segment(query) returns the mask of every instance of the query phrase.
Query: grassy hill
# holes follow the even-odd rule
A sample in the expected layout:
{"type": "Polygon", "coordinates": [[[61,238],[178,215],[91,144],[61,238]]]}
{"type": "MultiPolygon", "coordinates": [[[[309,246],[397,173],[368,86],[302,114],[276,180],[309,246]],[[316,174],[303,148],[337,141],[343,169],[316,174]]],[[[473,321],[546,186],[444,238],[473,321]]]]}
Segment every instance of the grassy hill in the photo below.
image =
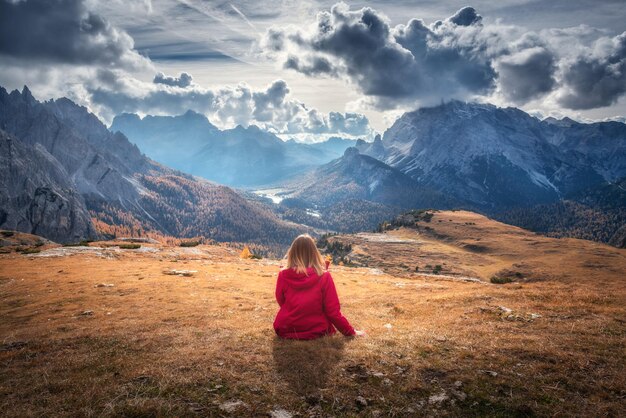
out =
{"type": "MultiPolygon", "coordinates": [[[[9,252],[0,256],[0,416],[382,416],[624,416],[626,309],[626,251],[584,240],[547,238],[467,212],[436,211],[429,221],[404,218],[405,226],[379,233],[334,236],[328,239],[352,245],[344,266],[331,266],[346,317],[369,334],[365,339],[326,338],[308,343],[277,340],[271,327],[277,308],[273,293],[281,259],[241,260],[238,249],[222,245],[202,245],[190,248],[141,243],[139,248],[125,249],[112,243],[91,243],[89,247],[58,247],[45,242],[39,253],[9,252]],[[513,283],[493,284],[490,278],[509,277],[513,283]]],[[[3,249],[5,253],[21,243],[15,234],[3,249]]],[[[28,238],[21,248],[39,241],[28,238]]]]}

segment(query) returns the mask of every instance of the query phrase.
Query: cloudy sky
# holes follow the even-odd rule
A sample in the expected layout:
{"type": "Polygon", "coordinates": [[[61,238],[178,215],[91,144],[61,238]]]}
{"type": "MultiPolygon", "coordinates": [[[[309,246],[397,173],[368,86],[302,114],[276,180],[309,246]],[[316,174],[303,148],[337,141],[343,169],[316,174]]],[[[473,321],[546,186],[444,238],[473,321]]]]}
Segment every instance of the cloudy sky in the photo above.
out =
{"type": "Polygon", "coordinates": [[[205,114],[219,127],[256,124],[287,137],[314,138],[338,134],[365,137],[384,130],[401,112],[451,99],[486,101],[502,106],[516,106],[539,116],[568,116],[581,120],[623,119],[626,113],[626,10],[623,0],[555,0],[445,1],[435,0],[360,2],[307,1],[113,0],[0,0],[0,85],[10,90],[27,84],[38,99],[66,96],[86,106],[107,122],[122,111],[144,114],[180,114],[190,108],[205,114]]]}

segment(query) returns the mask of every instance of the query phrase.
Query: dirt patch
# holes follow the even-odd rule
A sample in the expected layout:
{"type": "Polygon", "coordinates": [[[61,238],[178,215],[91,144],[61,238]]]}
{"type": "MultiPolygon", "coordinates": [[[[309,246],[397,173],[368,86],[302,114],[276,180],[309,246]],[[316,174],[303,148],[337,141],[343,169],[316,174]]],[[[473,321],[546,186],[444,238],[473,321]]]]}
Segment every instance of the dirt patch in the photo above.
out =
{"type": "Polygon", "coordinates": [[[463,248],[468,251],[475,253],[483,254],[490,253],[492,250],[488,247],[483,245],[477,244],[463,244],[462,247],[463,248]]]}

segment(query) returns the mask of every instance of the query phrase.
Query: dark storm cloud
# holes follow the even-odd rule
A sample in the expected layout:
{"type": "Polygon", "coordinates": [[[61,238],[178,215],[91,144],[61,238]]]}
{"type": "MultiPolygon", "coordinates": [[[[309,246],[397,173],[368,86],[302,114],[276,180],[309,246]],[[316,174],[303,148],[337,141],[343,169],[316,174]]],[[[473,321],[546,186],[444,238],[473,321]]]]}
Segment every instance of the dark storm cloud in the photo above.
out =
{"type": "Polygon", "coordinates": [[[139,68],[146,64],[146,60],[133,50],[133,41],[127,34],[111,26],[103,17],[87,10],[83,0],[38,0],[16,1],[0,0],[0,54],[14,58],[44,62],[78,64],[93,64],[129,68],[139,68]]]}
{"type": "Polygon", "coordinates": [[[556,82],[554,75],[556,68],[556,64],[554,55],[543,47],[536,47],[526,49],[516,54],[506,56],[499,60],[496,65],[498,76],[498,82],[504,97],[514,103],[525,103],[528,101],[541,96],[552,91],[555,86],[556,82]]]}
{"type": "MultiPolygon", "coordinates": [[[[326,12],[319,13],[315,22],[308,30],[296,27],[270,28],[260,43],[261,48],[269,55],[281,59],[284,67],[312,76],[323,75],[346,79],[357,85],[362,93],[374,99],[379,106],[384,107],[397,100],[409,100],[417,98],[424,100],[455,96],[460,97],[476,94],[487,95],[496,88],[497,74],[493,64],[497,56],[519,51],[510,51],[498,31],[484,30],[481,17],[472,7],[465,7],[446,20],[436,22],[428,26],[418,19],[411,19],[408,24],[391,27],[385,16],[370,8],[351,11],[347,5],[339,3],[326,12]]],[[[515,68],[519,74],[526,69],[535,70],[532,65],[515,68]]],[[[543,69],[553,70],[553,66],[548,65],[543,69]]]]}
{"type": "Polygon", "coordinates": [[[464,7],[458,11],[454,15],[449,18],[450,21],[455,24],[461,26],[468,26],[480,23],[482,19],[482,16],[478,15],[475,9],[471,7],[464,7]]]}
{"type": "Polygon", "coordinates": [[[570,62],[564,70],[563,77],[564,90],[559,97],[559,102],[562,106],[573,109],[588,109],[612,105],[626,92],[626,31],[607,42],[601,40],[596,43],[592,51],[580,55],[570,62]]]}
{"type": "Polygon", "coordinates": [[[155,75],[152,83],[184,88],[190,86],[192,82],[192,76],[187,73],[182,72],[179,77],[166,76],[164,73],[160,72],[155,75]]]}

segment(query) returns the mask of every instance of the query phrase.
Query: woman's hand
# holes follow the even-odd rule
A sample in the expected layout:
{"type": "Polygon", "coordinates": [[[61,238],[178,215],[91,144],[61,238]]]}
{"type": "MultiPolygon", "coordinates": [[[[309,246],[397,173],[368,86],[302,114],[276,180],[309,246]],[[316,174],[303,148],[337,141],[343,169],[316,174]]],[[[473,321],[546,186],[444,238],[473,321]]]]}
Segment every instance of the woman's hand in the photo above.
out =
{"type": "Polygon", "coordinates": [[[364,330],[355,330],[355,337],[366,337],[367,335],[366,331],[364,330]]]}

